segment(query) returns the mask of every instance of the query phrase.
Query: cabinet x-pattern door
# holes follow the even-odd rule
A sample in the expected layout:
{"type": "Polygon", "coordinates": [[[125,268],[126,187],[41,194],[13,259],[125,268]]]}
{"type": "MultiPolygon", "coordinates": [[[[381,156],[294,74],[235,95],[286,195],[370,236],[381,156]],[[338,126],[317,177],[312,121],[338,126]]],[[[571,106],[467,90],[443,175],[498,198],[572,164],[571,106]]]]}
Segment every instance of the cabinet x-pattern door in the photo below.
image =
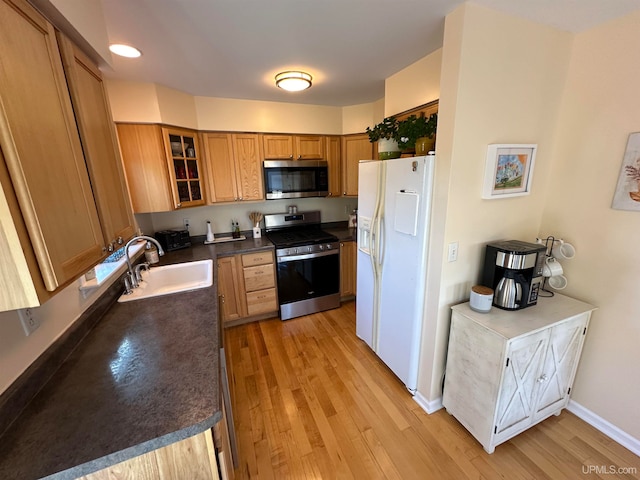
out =
{"type": "Polygon", "coordinates": [[[535,404],[537,391],[536,387],[549,339],[549,331],[543,331],[514,340],[509,346],[503,377],[502,389],[499,396],[495,430],[496,443],[499,443],[501,438],[511,436],[513,432],[523,428],[531,422],[535,404]]]}
{"type": "Polygon", "coordinates": [[[573,382],[578,357],[586,331],[586,320],[584,316],[578,316],[551,329],[549,344],[542,372],[537,381],[539,391],[537,396],[534,419],[544,418],[564,407],[568,399],[569,390],[573,382]]]}

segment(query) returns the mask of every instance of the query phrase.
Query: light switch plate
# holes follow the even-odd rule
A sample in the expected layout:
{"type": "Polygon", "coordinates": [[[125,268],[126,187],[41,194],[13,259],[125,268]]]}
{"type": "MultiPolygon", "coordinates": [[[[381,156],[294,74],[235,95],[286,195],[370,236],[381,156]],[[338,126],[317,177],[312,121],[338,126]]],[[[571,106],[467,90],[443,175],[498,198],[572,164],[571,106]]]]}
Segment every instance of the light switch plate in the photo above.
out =
{"type": "Polygon", "coordinates": [[[453,242],[448,244],[448,262],[453,262],[457,260],[458,255],[459,243],[457,242],[453,242]]]}

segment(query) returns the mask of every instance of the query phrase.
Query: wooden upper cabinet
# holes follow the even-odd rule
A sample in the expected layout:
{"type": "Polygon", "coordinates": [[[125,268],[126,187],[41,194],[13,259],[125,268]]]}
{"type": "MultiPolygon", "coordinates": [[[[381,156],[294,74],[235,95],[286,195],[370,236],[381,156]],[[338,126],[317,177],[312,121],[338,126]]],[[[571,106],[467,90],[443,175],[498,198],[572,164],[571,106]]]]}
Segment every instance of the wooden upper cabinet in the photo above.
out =
{"type": "Polygon", "coordinates": [[[91,180],[105,241],[110,251],[116,249],[135,234],[135,223],[125,181],[113,123],[105,88],[101,74],[96,65],[68,39],[58,32],[58,39],[64,67],[85,157],[91,180]]]}
{"type": "Polygon", "coordinates": [[[174,203],[172,195],[165,151],[161,128],[159,125],[127,124],[120,123],[116,125],[130,195],[134,212],[139,213],[170,211],[174,209],[174,203]]]}
{"type": "Polygon", "coordinates": [[[369,139],[367,134],[356,134],[354,135],[345,135],[342,139],[342,186],[343,190],[342,194],[345,196],[358,196],[358,164],[360,160],[373,159],[373,146],[369,139]]]}
{"type": "Polygon", "coordinates": [[[209,203],[226,202],[237,201],[239,197],[237,189],[236,168],[233,151],[233,143],[231,134],[221,133],[202,133],[204,153],[205,152],[207,174],[208,198],[209,203]]]}
{"type": "Polygon", "coordinates": [[[294,159],[294,149],[293,136],[289,135],[269,135],[265,134],[263,137],[264,159],[268,160],[279,159],[294,159]]]}
{"type": "Polygon", "coordinates": [[[324,145],[324,137],[319,135],[263,135],[264,159],[268,160],[281,159],[306,160],[307,159],[324,159],[325,154],[324,145]]]}
{"type": "MultiPolygon", "coordinates": [[[[0,116],[0,142],[9,177],[23,218],[13,222],[24,222],[46,290],[52,291],[72,280],[93,266],[102,258],[104,245],[103,236],[75,121],[53,27],[25,0],[1,0],[0,5],[0,56],[2,63],[0,70],[0,101],[3,107],[0,116]]],[[[7,279],[1,283],[5,286],[15,280],[7,279]]]]}
{"type": "Polygon", "coordinates": [[[234,150],[239,199],[244,201],[253,200],[264,200],[263,166],[262,165],[263,152],[261,139],[259,134],[232,134],[233,146],[234,150]]]}
{"type": "Polygon", "coordinates": [[[215,133],[207,132],[202,135],[206,158],[208,193],[208,203],[264,200],[261,139],[259,134],[249,134],[215,133]]]}
{"type": "Polygon", "coordinates": [[[325,159],[325,137],[317,135],[297,135],[294,138],[295,151],[294,149],[294,158],[299,160],[316,159],[325,159]]]}
{"type": "Polygon", "coordinates": [[[333,197],[338,197],[342,195],[341,184],[341,136],[328,136],[324,138],[325,148],[325,152],[324,159],[328,162],[329,184],[329,189],[328,196],[333,197]]]}
{"type": "Polygon", "coordinates": [[[175,209],[180,208],[204,205],[205,201],[203,189],[202,175],[203,171],[198,138],[198,132],[192,130],[172,128],[162,128],[164,142],[171,189],[175,209]]]}

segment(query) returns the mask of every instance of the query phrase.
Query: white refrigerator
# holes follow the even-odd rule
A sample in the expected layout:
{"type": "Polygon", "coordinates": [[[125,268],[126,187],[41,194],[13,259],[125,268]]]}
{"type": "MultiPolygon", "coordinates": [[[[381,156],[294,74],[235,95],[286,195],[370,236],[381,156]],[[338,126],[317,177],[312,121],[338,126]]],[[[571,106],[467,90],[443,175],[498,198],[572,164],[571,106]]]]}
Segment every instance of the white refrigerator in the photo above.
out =
{"type": "Polygon", "coordinates": [[[426,156],[378,161],[360,161],[359,166],[359,187],[358,192],[356,332],[403,382],[409,391],[415,393],[417,386],[418,368],[425,298],[428,245],[435,158],[434,154],[426,156]]]}

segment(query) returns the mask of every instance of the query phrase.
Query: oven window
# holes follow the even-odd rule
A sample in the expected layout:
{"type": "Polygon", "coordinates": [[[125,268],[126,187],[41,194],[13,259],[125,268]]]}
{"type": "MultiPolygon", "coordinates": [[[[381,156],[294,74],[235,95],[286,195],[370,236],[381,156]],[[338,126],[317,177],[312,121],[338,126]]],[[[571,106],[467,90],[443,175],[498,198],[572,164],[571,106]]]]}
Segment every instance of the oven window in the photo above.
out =
{"type": "Polygon", "coordinates": [[[339,267],[339,254],[300,260],[294,260],[278,263],[277,270],[278,291],[279,303],[283,304],[339,293],[340,276],[339,267]]]}

